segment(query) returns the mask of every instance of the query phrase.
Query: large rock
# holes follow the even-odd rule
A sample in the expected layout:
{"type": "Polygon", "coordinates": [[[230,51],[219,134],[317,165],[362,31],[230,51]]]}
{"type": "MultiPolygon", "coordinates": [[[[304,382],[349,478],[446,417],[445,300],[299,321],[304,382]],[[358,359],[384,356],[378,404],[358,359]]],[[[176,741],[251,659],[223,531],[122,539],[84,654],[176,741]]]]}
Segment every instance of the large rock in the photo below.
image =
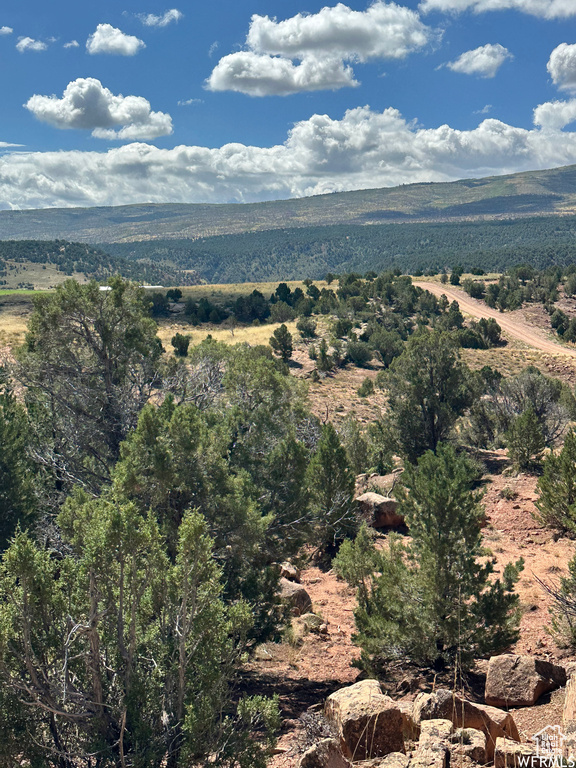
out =
{"type": "Polygon", "coordinates": [[[304,753],[299,764],[299,768],[352,768],[350,761],[344,757],[338,743],[335,739],[323,739],[318,743],[304,753]]]}
{"type": "Polygon", "coordinates": [[[453,733],[450,740],[452,744],[450,750],[453,762],[456,757],[458,765],[461,757],[466,757],[476,763],[483,765],[486,761],[486,735],[482,732],[478,730],[470,728],[458,728],[453,733]]]}
{"type": "Polygon", "coordinates": [[[485,698],[487,704],[500,707],[510,707],[533,706],[542,694],[562,686],[566,684],[566,673],[563,667],[529,656],[523,656],[511,654],[506,654],[490,658],[486,681],[485,698]]]}
{"type": "Polygon", "coordinates": [[[304,614],[312,612],[312,601],[307,591],[300,585],[281,577],[280,582],[280,592],[282,600],[288,604],[291,610],[292,616],[300,616],[304,614]]]}
{"type": "Polygon", "coordinates": [[[421,731],[418,744],[418,748],[435,744],[447,743],[451,736],[453,731],[453,724],[451,720],[447,719],[429,719],[421,722],[421,731]]]}
{"type": "Polygon", "coordinates": [[[403,753],[399,753],[393,752],[382,758],[377,758],[369,760],[354,762],[354,768],[408,768],[409,763],[409,759],[407,755],[403,753]]]}
{"type": "Polygon", "coordinates": [[[562,727],[565,738],[565,753],[567,757],[573,757],[576,753],[576,675],[571,675],[568,680],[566,687],[565,697],[563,711],[563,725],[562,727]]]}
{"type": "Polygon", "coordinates": [[[402,527],[405,523],[404,517],[397,513],[398,502],[394,499],[372,492],[368,492],[363,494],[356,499],[362,518],[370,525],[376,528],[395,528],[402,527]]]}
{"type": "Polygon", "coordinates": [[[535,757],[534,746],[527,744],[521,744],[502,738],[498,738],[495,746],[494,763],[495,768],[520,768],[521,765],[525,766],[533,764],[530,758],[535,757]]]}
{"type": "Polygon", "coordinates": [[[405,740],[416,741],[419,739],[420,733],[420,724],[415,722],[413,710],[413,702],[403,701],[398,701],[397,704],[401,712],[403,721],[403,735],[405,740]]]}
{"type": "Polygon", "coordinates": [[[289,562],[284,562],[280,564],[280,576],[290,581],[300,583],[301,578],[301,574],[299,569],[295,566],[289,562]]]}
{"type": "Polygon", "coordinates": [[[393,700],[382,693],[379,683],[375,680],[365,680],[334,692],[327,698],[325,706],[325,717],[336,727],[342,751],[345,756],[355,761],[384,756],[392,752],[405,752],[402,732],[403,724],[402,713],[393,700]]]}
{"type": "Polygon", "coordinates": [[[486,735],[486,753],[488,761],[493,758],[496,741],[498,737],[506,737],[511,740],[520,741],[520,737],[512,715],[497,708],[468,701],[457,694],[445,689],[440,689],[431,694],[420,694],[414,701],[413,713],[414,721],[421,726],[423,721],[437,718],[450,719],[455,728],[470,728],[478,730],[486,735]]]}

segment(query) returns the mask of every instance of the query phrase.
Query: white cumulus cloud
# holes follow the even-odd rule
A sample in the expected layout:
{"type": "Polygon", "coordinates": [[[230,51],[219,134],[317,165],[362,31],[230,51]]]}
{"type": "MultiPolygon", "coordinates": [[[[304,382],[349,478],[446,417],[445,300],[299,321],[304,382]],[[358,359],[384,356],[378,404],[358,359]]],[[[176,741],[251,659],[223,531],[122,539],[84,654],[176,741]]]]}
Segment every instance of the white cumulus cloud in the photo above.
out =
{"type": "Polygon", "coordinates": [[[553,50],[547,64],[547,69],[552,78],[553,82],[562,90],[576,90],[576,45],[571,45],[566,43],[562,43],[553,50]]]}
{"type": "Polygon", "coordinates": [[[21,144],[0,141],[0,148],[4,149],[7,148],[13,148],[25,146],[21,144]]]}
{"type": "Polygon", "coordinates": [[[215,148],[182,145],[166,150],[143,143],[132,143],[104,152],[13,152],[0,157],[0,207],[9,208],[108,205],[149,202],[246,202],[427,181],[445,181],[576,164],[576,132],[518,128],[494,119],[485,119],[473,130],[457,130],[447,125],[431,128],[421,127],[417,120],[407,120],[393,107],[380,112],[363,107],[348,110],[340,120],[318,114],[296,124],[282,144],[269,147],[248,146],[238,143],[215,148]]]}
{"type": "Polygon", "coordinates": [[[253,95],[285,95],[300,92],[358,86],[351,68],[345,62],[364,62],[371,59],[402,59],[440,37],[439,33],[424,24],[416,12],[393,3],[377,0],[365,11],[355,11],[343,4],[323,8],[316,14],[299,14],[282,21],[267,16],[253,15],[246,41],[248,50],[223,56],[206,82],[210,90],[234,90],[253,95]]]}
{"type": "Polygon", "coordinates": [[[160,15],[156,15],[151,13],[147,14],[140,14],[139,17],[143,24],[150,27],[164,27],[174,22],[178,22],[183,17],[183,13],[177,9],[171,9],[160,15]]]}
{"type": "Polygon", "coordinates": [[[0,29],[0,36],[12,34],[13,33],[13,29],[11,27],[7,26],[1,26],[0,29]]]}
{"type": "Polygon", "coordinates": [[[98,24],[95,32],[89,36],[86,44],[86,48],[89,54],[112,54],[117,55],[132,56],[145,47],[145,43],[137,37],[127,34],[109,24],[98,24]]]}
{"type": "Polygon", "coordinates": [[[386,59],[402,59],[412,52],[426,45],[436,34],[422,22],[417,12],[398,5],[378,0],[364,12],[355,11],[340,2],[335,7],[325,7],[315,14],[300,14],[280,22],[267,16],[253,15],[246,42],[251,49],[257,52],[282,55],[293,58],[301,58],[308,54],[338,56],[342,58],[363,61],[373,58],[386,59]]]}
{"type": "Polygon", "coordinates": [[[559,101],[547,102],[540,105],[534,110],[534,124],[540,126],[545,129],[558,131],[576,120],[576,99],[572,99],[567,101],[559,101]]]}
{"type": "Polygon", "coordinates": [[[30,37],[20,37],[16,45],[17,50],[21,53],[29,51],[36,52],[41,52],[47,50],[47,44],[41,41],[34,39],[30,37]]]}
{"type": "Polygon", "coordinates": [[[65,49],[78,48],[79,46],[78,40],[77,42],[75,39],[64,44],[63,46],[65,49]]]}
{"type": "Polygon", "coordinates": [[[507,48],[499,44],[486,44],[486,45],[467,51],[462,54],[454,61],[446,64],[448,68],[455,72],[486,78],[494,78],[504,61],[514,58],[507,48]]]}
{"type": "Polygon", "coordinates": [[[24,106],[38,119],[60,129],[75,129],[90,130],[95,138],[130,140],[149,140],[172,133],[172,123],[170,115],[152,111],[149,101],[142,97],[115,95],[95,78],[79,78],[68,84],[61,99],[56,96],[33,95],[24,106]]]}
{"type": "Polygon", "coordinates": [[[477,13],[502,10],[515,10],[546,19],[568,18],[576,15],[576,3],[572,0],[422,0],[419,7],[423,12],[436,11],[456,13],[471,10],[477,13]]]}
{"type": "Polygon", "coordinates": [[[214,91],[235,91],[254,96],[287,95],[305,91],[336,89],[358,85],[351,68],[343,63],[341,59],[332,57],[326,58],[307,57],[300,63],[294,64],[290,59],[255,53],[250,50],[231,54],[222,58],[217,64],[206,83],[208,89],[214,91]]]}

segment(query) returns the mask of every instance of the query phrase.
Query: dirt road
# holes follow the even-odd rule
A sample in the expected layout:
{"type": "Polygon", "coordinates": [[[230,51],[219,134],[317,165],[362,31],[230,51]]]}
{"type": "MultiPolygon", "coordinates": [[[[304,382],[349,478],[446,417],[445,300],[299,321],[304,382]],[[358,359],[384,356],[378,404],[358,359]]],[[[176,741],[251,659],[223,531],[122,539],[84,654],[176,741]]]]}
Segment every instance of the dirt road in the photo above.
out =
{"type": "Polygon", "coordinates": [[[414,284],[430,292],[439,297],[443,294],[451,301],[456,300],[459,304],[461,311],[478,318],[495,318],[505,335],[513,337],[532,347],[547,353],[576,358],[576,348],[564,346],[551,340],[542,332],[537,329],[528,326],[515,314],[503,313],[489,307],[483,302],[469,297],[464,291],[454,287],[432,282],[423,282],[414,281],[414,284]]]}

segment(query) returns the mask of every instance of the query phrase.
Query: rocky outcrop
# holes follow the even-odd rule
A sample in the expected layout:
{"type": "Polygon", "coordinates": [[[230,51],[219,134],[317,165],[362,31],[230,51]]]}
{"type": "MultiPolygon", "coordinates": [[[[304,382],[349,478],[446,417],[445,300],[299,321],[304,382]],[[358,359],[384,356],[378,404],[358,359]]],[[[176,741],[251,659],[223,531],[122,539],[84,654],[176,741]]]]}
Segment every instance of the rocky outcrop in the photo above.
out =
{"type": "Polygon", "coordinates": [[[370,525],[375,528],[397,528],[405,525],[404,517],[397,512],[398,502],[394,499],[372,492],[368,492],[363,494],[356,499],[361,517],[370,525]]]}
{"type": "Polygon", "coordinates": [[[384,756],[393,752],[404,752],[404,741],[402,733],[403,723],[402,714],[396,703],[389,697],[382,693],[379,683],[375,680],[365,680],[337,691],[327,698],[325,706],[325,717],[333,724],[337,731],[342,752],[348,758],[355,761],[384,756]]]}
{"type": "Polygon", "coordinates": [[[293,616],[300,616],[304,614],[312,612],[312,601],[307,591],[300,585],[285,578],[280,578],[280,592],[282,600],[289,606],[293,616]]]}
{"type": "Polygon", "coordinates": [[[299,768],[352,768],[350,761],[343,756],[338,743],[335,739],[323,739],[304,753],[299,763],[299,768]]]}
{"type": "Polygon", "coordinates": [[[495,768],[519,768],[520,764],[519,758],[525,758],[522,762],[525,765],[524,761],[535,755],[533,746],[528,744],[522,744],[502,738],[498,738],[495,745],[494,764],[495,768]]]}
{"type": "Polygon", "coordinates": [[[440,689],[432,694],[421,694],[415,698],[413,711],[414,721],[422,727],[422,721],[441,718],[450,720],[455,728],[470,728],[481,731],[486,737],[486,753],[488,761],[493,758],[496,741],[498,737],[505,737],[514,741],[520,741],[520,737],[514,721],[510,714],[494,707],[475,703],[445,689],[440,689]]]}
{"type": "Polygon", "coordinates": [[[486,681],[485,698],[487,704],[500,707],[511,707],[532,706],[543,694],[566,684],[566,673],[564,668],[546,661],[529,656],[523,656],[511,654],[506,654],[490,658],[486,681]]]}

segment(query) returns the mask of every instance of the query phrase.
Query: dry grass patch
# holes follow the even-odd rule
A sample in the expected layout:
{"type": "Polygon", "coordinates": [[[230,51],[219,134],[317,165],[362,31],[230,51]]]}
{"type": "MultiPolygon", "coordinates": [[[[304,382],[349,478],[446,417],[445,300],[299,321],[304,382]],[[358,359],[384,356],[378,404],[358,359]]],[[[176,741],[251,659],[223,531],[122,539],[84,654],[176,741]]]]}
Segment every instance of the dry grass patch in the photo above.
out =
{"type": "MultiPolygon", "coordinates": [[[[302,281],[276,281],[274,282],[253,282],[229,284],[208,284],[192,286],[179,287],[183,294],[183,300],[191,298],[197,301],[202,298],[206,298],[218,302],[237,299],[238,296],[251,294],[255,290],[259,290],[267,299],[275,290],[280,282],[285,282],[293,292],[299,286],[305,293],[306,287],[302,281]]],[[[318,280],[313,282],[320,290],[324,287],[328,287],[328,284],[322,280],[318,280]]],[[[330,288],[334,289],[338,287],[336,283],[332,283],[330,288]]]]}
{"type": "MultiPolygon", "coordinates": [[[[220,325],[212,325],[193,326],[185,322],[161,321],[158,330],[158,334],[166,350],[171,350],[171,339],[177,333],[192,335],[191,347],[199,344],[209,336],[218,341],[230,344],[247,343],[253,346],[258,345],[267,345],[271,335],[282,323],[265,324],[258,326],[245,326],[233,328],[220,325]]],[[[296,341],[299,337],[295,321],[284,323],[296,341]]]]}

